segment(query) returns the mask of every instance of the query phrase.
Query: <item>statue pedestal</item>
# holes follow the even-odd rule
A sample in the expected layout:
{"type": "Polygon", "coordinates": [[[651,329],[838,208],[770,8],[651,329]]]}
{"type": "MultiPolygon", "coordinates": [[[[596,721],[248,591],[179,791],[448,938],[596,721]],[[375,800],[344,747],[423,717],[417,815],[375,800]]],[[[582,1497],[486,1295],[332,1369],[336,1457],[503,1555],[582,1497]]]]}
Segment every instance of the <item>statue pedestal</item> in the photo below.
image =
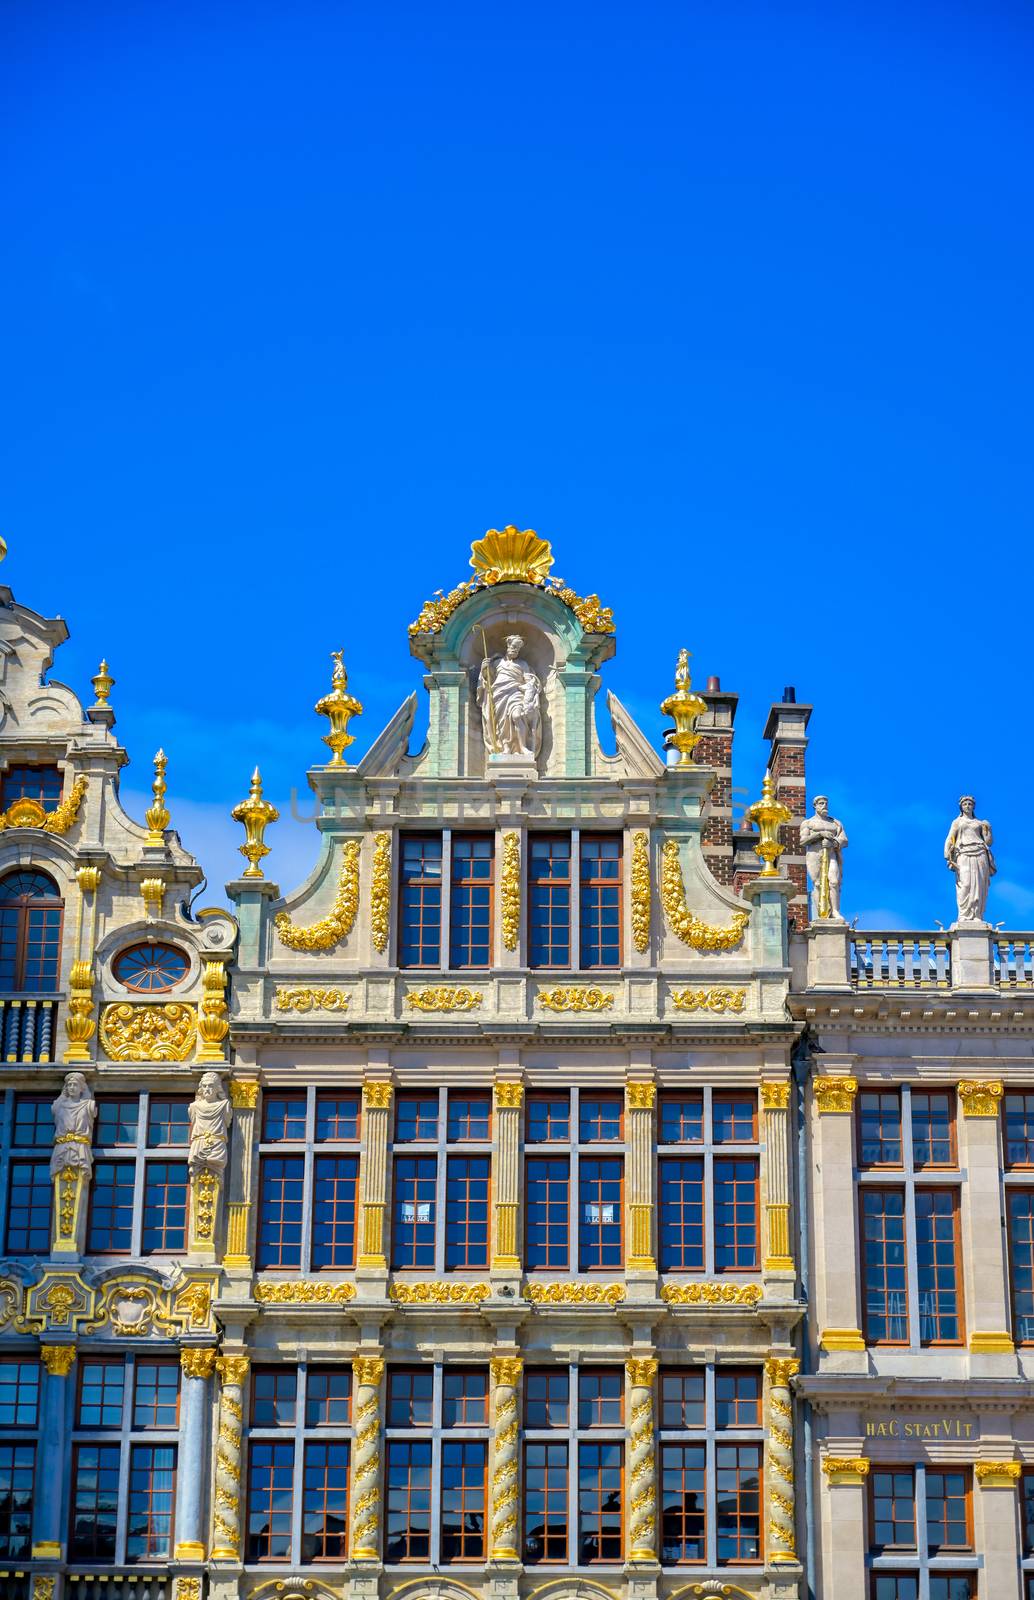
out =
{"type": "Polygon", "coordinates": [[[490,753],[487,758],[486,776],[529,781],[535,780],[538,775],[537,765],[533,758],[518,755],[490,753]]]}
{"type": "Polygon", "coordinates": [[[988,990],[994,987],[991,946],[992,930],[989,923],[957,922],[949,929],[951,952],[951,981],[953,989],[972,990],[988,990]]]}

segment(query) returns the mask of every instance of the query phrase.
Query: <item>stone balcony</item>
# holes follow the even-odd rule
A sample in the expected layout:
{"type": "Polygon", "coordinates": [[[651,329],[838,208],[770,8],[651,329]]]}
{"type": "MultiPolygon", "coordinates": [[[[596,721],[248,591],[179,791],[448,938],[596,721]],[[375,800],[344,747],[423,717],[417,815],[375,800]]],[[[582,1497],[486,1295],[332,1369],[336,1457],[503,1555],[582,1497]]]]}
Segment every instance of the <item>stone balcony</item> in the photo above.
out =
{"type": "Polygon", "coordinates": [[[869,997],[950,994],[1005,1000],[1034,994],[1034,933],[1000,931],[990,927],[924,931],[882,931],[853,929],[845,924],[811,924],[806,931],[791,938],[792,992],[796,1002],[804,1001],[809,993],[831,992],[869,997]]]}

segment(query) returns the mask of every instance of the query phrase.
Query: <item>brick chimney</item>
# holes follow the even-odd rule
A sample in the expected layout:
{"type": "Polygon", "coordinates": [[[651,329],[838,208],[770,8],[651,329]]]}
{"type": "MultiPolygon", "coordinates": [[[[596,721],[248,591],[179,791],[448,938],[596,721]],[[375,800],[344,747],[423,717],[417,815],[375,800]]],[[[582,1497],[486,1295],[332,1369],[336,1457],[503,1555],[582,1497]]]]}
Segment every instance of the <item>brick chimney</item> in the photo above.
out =
{"type": "Polygon", "coordinates": [[[732,755],[735,717],[738,700],[738,694],[722,691],[719,677],[711,676],[701,696],[707,708],[697,721],[696,730],[701,736],[694,753],[696,763],[715,769],[716,777],[706,808],[702,847],[706,863],[717,882],[731,887],[733,881],[732,804],[732,755]]]}
{"type": "Polygon", "coordinates": [[[764,730],[764,738],[771,744],[767,767],[773,779],[776,797],[790,810],[793,821],[782,828],[780,837],[786,847],[780,861],[780,871],[794,882],[795,892],[788,907],[791,927],[801,930],[808,925],[807,883],[805,857],[800,842],[800,824],[806,813],[806,787],[805,760],[808,741],[806,732],[813,706],[797,703],[795,689],[791,686],[784,689],[782,701],[771,706],[764,730]]]}

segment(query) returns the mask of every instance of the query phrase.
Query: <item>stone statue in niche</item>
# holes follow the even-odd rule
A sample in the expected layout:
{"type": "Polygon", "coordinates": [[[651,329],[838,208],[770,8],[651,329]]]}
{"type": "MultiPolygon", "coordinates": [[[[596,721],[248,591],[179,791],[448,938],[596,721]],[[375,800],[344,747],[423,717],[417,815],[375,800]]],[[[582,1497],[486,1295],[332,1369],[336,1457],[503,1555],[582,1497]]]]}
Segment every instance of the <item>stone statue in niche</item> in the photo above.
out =
{"type": "Polygon", "coordinates": [[[806,864],[811,887],[811,920],[845,921],[839,908],[842,877],[842,851],[848,846],[848,838],[840,821],[830,815],[828,796],[815,796],[813,815],[801,824],[800,841],[806,852],[806,864]]]}
{"type": "Polygon", "coordinates": [[[945,842],[944,852],[947,865],[955,876],[958,916],[957,923],[985,923],[986,904],[990,881],[997,869],[990,847],[993,841],[990,823],[975,817],[975,798],[967,794],[959,799],[959,816],[954,819],[945,842]]]}
{"type": "Polygon", "coordinates": [[[190,1139],[188,1154],[188,1165],[192,1176],[204,1171],[220,1174],[225,1170],[228,1159],[228,1131],[232,1115],[231,1103],[223,1091],[221,1080],[216,1072],[205,1072],[199,1081],[196,1097],[189,1107],[190,1139]]]}
{"type": "Polygon", "coordinates": [[[486,650],[478,679],[477,698],[481,710],[483,734],[486,750],[490,753],[516,756],[530,760],[538,759],[542,741],[541,681],[521,654],[524,642],[520,634],[507,637],[504,655],[490,658],[486,650]]]}
{"type": "Polygon", "coordinates": [[[55,1129],[54,1147],[50,1164],[50,1174],[52,1178],[67,1168],[81,1169],[89,1177],[93,1167],[92,1146],[93,1125],[97,1114],[96,1104],[85,1077],[80,1071],[67,1074],[59,1095],[51,1105],[55,1129]]]}

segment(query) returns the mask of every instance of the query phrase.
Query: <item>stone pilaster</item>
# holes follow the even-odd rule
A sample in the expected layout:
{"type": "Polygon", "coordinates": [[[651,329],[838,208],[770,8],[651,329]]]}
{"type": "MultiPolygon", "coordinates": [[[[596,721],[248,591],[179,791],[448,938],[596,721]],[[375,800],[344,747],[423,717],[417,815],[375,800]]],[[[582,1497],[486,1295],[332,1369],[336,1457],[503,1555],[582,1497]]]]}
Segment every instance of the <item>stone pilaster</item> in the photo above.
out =
{"type": "Polygon", "coordinates": [[[361,1169],[362,1227],[358,1268],[383,1272],[387,1270],[385,1251],[385,1216],[387,1200],[387,1154],[392,1096],[392,1086],[387,1080],[367,1080],[363,1085],[363,1135],[361,1169]]]}
{"type": "Polygon", "coordinates": [[[356,1357],[353,1363],[355,1427],[350,1557],[355,1562],[375,1562],[380,1559],[379,1546],[380,1541],[382,1462],[381,1392],[385,1363],[380,1357],[356,1357]]]}
{"type": "Polygon", "coordinates": [[[523,1084],[518,1081],[496,1081],[494,1088],[495,1113],[494,1208],[494,1230],[491,1263],[492,1272],[508,1276],[519,1274],[521,1269],[518,1224],[520,1185],[520,1142],[523,1084]]]}
{"type": "Polygon", "coordinates": [[[223,1263],[227,1268],[251,1271],[251,1195],[253,1191],[254,1131],[260,1088],[256,1079],[232,1078],[228,1087],[233,1110],[233,1139],[229,1172],[226,1241],[223,1263]]]}
{"type": "Polygon", "coordinates": [[[45,1369],[42,1386],[40,1459],[36,1476],[32,1522],[32,1555],[34,1559],[61,1559],[63,1554],[64,1526],[62,1516],[62,1493],[65,1465],[68,1459],[67,1426],[69,1411],[69,1382],[76,1356],[76,1347],[70,1344],[44,1345],[40,1348],[40,1359],[45,1369]]]}
{"type": "Polygon", "coordinates": [[[859,1268],[854,1175],[853,1113],[858,1085],[854,1077],[838,1073],[812,1079],[811,1130],[815,1299],[817,1323],[813,1336],[825,1352],[864,1352],[864,1339],[859,1324],[859,1268]]]}
{"type": "Polygon", "coordinates": [[[240,1506],[241,1482],[241,1446],[243,1426],[243,1391],[251,1360],[244,1354],[218,1356],[215,1364],[221,1380],[215,1478],[215,1500],[213,1515],[212,1560],[239,1563],[241,1559],[241,1529],[240,1506]]]}
{"type": "Polygon", "coordinates": [[[1016,1594],[1016,1576],[1023,1553],[1019,1536],[1021,1519],[1017,1512],[1017,1490],[1021,1488],[1022,1465],[1016,1460],[977,1461],[975,1468],[975,1547],[983,1553],[983,1573],[981,1579],[988,1595],[1007,1597],[1016,1594]]]}
{"type": "Polygon", "coordinates": [[[1009,1303],[1004,1235],[1001,1223],[1003,1208],[999,1143],[999,1113],[1003,1086],[998,1082],[964,1082],[959,1089],[962,1114],[958,1121],[960,1165],[968,1171],[969,1181],[962,1186],[961,1222],[962,1256],[967,1276],[965,1286],[970,1325],[969,1346],[972,1353],[984,1355],[1011,1355],[1014,1347],[1009,1329],[1009,1303]]]}
{"type": "Polygon", "coordinates": [[[799,1371],[799,1363],[795,1358],[772,1357],[765,1364],[767,1384],[766,1496],[768,1504],[766,1550],[770,1565],[797,1563],[794,1468],[793,1407],[790,1380],[799,1371]]]}
{"type": "MultiPolygon", "coordinates": [[[[82,1252],[85,1231],[90,1172],[86,1167],[70,1164],[59,1168],[53,1179],[52,1233],[51,1252],[54,1256],[79,1256],[82,1252]]],[[[57,1143],[74,1141],[89,1146],[89,1136],[70,1133],[58,1137],[57,1143]]]]}
{"type": "Polygon", "coordinates": [[[788,1078],[761,1082],[761,1097],[764,1114],[766,1201],[766,1235],[763,1268],[765,1274],[794,1274],[795,1266],[790,1237],[789,1136],[789,1106],[791,1085],[788,1078]]]}
{"type": "Polygon", "coordinates": [[[222,1186],[220,1176],[207,1168],[190,1174],[190,1191],[188,1255],[196,1260],[215,1261],[215,1236],[222,1186]]]}
{"type": "Polygon", "coordinates": [[[199,1562],[204,1560],[203,1493],[209,1476],[207,1441],[209,1405],[209,1382],[215,1370],[216,1352],[214,1347],[187,1346],[180,1350],[180,1360],[182,1372],[177,1470],[174,1559],[178,1561],[199,1562]]]}
{"type": "Polygon", "coordinates": [[[636,1563],[657,1561],[657,1478],[654,1417],[654,1393],[658,1362],[653,1358],[636,1358],[626,1361],[629,1422],[628,1495],[629,1512],[628,1525],[628,1561],[636,1563]]]}
{"type": "Polygon", "coordinates": [[[491,1494],[492,1524],[491,1560],[516,1563],[520,1558],[518,1543],[519,1511],[519,1430],[518,1394],[522,1370],[522,1358],[508,1355],[493,1357],[491,1361],[493,1425],[491,1494]]]}
{"type": "Polygon", "coordinates": [[[651,1081],[634,1081],[626,1084],[626,1099],[628,1166],[626,1184],[628,1211],[626,1229],[629,1246],[627,1271],[657,1274],[654,1252],[653,1156],[655,1084],[651,1081]]]}
{"type": "MultiPolygon", "coordinates": [[[[825,1455],[820,1462],[824,1481],[823,1504],[818,1511],[822,1540],[822,1592],[841,1600],[867,1600],[869,1592],[866,1558],[868,1550],[867,1483],[870,1467],[868,1458],[825,1455]]],[[[815,1574],[812,1578],[816,1593],[820,1592],[815,1574]]]]}

